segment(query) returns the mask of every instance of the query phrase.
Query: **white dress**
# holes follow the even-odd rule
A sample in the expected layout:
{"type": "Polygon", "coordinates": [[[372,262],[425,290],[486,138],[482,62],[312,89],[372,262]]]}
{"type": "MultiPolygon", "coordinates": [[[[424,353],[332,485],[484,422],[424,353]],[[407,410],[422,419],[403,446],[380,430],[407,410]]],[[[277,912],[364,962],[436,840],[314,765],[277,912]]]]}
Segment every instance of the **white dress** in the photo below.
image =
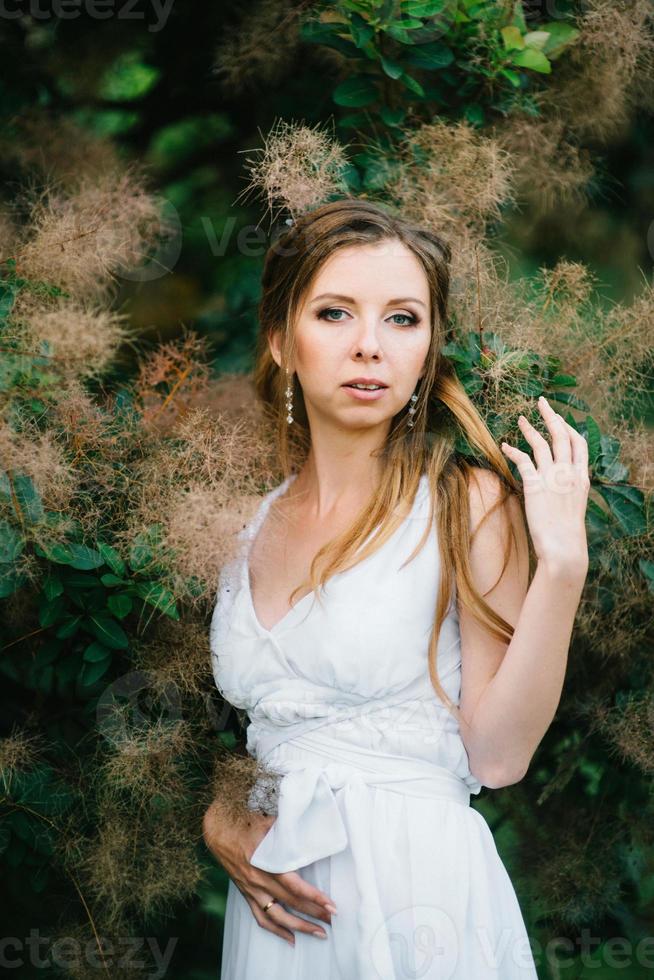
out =
{"type": "MultiPolygon", "coordinates": [[[[320,924],[327,933],[326,941],[295,930],[295,945],[259,926],[239,889],[229,880],[220,980],[538,980],[532,953],[517,897],[485,818],[468,804],[482,786],[471,773],[457,723],[435,693],[428,674],[427,646],[435,609],[440,564],[434,526],[421,552],[402,568],[424,531],[429,511],[429,483],[423,474],[410,513],[376,553],[328,580],[319,603],[312,592],[304,597],[271,629],[263,628],[254,612],[246,558],[272,501],[291,484],[294,474],[264,497],[254,519],[239,536],[243,544],[237,557],[222,569],[210,632],[213,672],[218,688],[227,701],[248,713],[247,751],[280,775],[277,817],[251,858],[252,865],[271,872],[295,871],[329,896],[339,910],[330,924],[293,909],[295,914],[320,924]]],[[[437,667],[443,687],[457,705],[460,697],[460,635],[454,595],[439,638],[437,667]]]]}

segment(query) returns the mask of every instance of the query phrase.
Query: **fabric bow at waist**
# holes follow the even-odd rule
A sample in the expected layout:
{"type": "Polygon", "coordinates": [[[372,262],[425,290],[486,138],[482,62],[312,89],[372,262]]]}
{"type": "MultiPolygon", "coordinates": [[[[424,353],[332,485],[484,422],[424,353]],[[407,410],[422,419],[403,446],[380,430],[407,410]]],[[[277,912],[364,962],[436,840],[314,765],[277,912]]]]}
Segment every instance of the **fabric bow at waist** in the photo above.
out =
{"type": "Polygon", "coordinates": [[[371,789],[377,788],[414,796],[452,801],[469,807],[471,790],[461,778],[448,769],[424,760],[361,749],[314,735],[292,739],[294,747],[307,750],[307,761],[286,759],[278,791],[278,811],[275,821],[252,855],[249,863],[260,869],[274,873],[296,871],[322,858],[331,857],[331,897],[340,911],[332,920],[330,940],[334,941],[334,952],[344,980],[395,980],[391,948],[384,924],[384,914],[379,896],[371,833],[374,817],[371,789]]]}

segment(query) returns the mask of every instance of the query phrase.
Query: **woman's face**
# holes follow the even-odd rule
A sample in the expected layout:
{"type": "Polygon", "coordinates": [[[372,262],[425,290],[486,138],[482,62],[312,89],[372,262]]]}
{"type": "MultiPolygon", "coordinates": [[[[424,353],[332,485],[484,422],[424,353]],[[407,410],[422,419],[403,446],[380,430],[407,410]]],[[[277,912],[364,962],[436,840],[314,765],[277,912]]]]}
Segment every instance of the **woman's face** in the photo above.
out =
{"type": "MultiPolygon", "coordinates": [[[[303,393],[310,425],[328,423],[347,429],[378,427],[388,432],[392,417],[406,406],[423,371],[431,337],[430,300],[428,282],[422,266],[412,251],[397,239],[368,245],[349,246],[338,250],[324,263],[307,292],[296,323],[296,357],[294,365],[303,393]],[[357,378],[376,380],[385,386],[381,391],[362,391],[347,386],[357,378]]],[[[280,363],[278,335],[274,336],[270,346],[276,361],[280,363]]]]}

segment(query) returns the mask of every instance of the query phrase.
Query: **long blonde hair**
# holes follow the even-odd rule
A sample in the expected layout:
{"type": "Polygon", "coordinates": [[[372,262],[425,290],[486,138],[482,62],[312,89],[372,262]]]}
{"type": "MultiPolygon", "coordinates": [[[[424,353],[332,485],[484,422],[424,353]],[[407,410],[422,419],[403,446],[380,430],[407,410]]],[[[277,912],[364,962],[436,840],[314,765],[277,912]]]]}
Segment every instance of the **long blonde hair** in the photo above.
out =
{"type": "MultiPolygon", "coordinates": [[[[466,607],[496,638],[509,642],[514,628],[493,611],[473,585],[469,560],[470,536],[469,482],[472,466],[456,446],[461,435],[476,452],[476,462],[498,474],[502,492],[485,519],[513,493],[518,496],[524,519],[523,489],[512,474],[495,440],[457,377],[451,361],[441,353],[447,340],[450,246],[435,232],[388,212],[381,204],[348,197],[321,206],[304,214],[270,246],[265,257],[258,314],[260,327],[254,373],[255,392],[275,429],[280,468],[287,478],[300,468],[310,449],[310,431],[300,385],[293,374],[294,425],[289,425],[285,406],[286,366],[291,363],[295,349],[294,323],[306,292],[322,264],[339,248],[399,239],[420,260],[428,280],[432,314],[432,333],[423,376],[419,383],[413,427],[407,426],[406,408],[393,417],[388,436],[381,451],[382,473],[380,485],[354,524],[319,549],[311,564],[308,581],[294,589],[288,601],[306,584],[317,593],[330,576],[349,567],[378,549],[400,524],[416,493],[423,472],[428,476],[431,500],[429,525],[410,559],[425,545],[435,513],[441,568],[434,623],[429,642],[428,667],[432,686],[450,710],[459,711],[441,686],[436,665],[438,637],[456,586],[458,608],[466,607]],[[281,331],[281,371],[272,356],[267,338],[275,331],[281,331]],[[379,530],[366,547],[361,547],[374,530],[379,530]]],[[[510,554],[511,542],[507,538],[502,575],[510,554]]]]}

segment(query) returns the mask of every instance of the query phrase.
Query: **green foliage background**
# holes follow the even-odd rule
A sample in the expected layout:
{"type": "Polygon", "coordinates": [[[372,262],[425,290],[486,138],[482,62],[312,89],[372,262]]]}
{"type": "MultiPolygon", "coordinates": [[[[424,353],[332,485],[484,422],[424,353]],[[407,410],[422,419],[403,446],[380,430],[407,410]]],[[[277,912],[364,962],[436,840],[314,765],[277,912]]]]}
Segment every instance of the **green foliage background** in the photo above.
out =
{"type": "MultiPolygon", "coordinates": [[[[263,248],[245,248],[235,232],[261,220],[261,204],[241,201],[243,156],[279,118],[331,125],[349,154],[342,177],[350,193],[374,196],[392,184],[401,133],[436,118],[486,131],[514,116],[539,117],[542,93],[566,67],[587,4],[559,3],[553,19],[544,6],[458,0],[350,0],[321,4],[214,5],[191,1],[175,5],[160,28],[144,9],[142,19],[25,18],[0,22],[4,68],[0,90],[2,199],[11,201],[14,182],[47,181],[50,145],[31,155],[22,119],[34,111],[57,126],[62,120],[111,141],[121,160],[145,163],[155,190],[180,218],[184,245],[166,273],[151,280],[122,279],[114,304],[126,313],[139,344],[125,343],[106,371],[86,383],[108,431],[117,434],[120,477],[113,486],[118,512],[100,511],[90,537],[88,524],[48,507],[28,473],[0,467],[0,598],[15,602],[2,634],[4,750],[0,840],[7,904],[5,934],[25,938],[32,927],[93,938],[94,931],[177,940],[167,976],[197,980],[216,975],[227,877],[206,853],[200,838],[200,820],[210,787],[212,755],[243,737],[237,714],[225,710],[206,676],[202,694],[159,688],[142,709],[142,735],[183,731],[164,767],[162,785],[173,775],[177,791],[153,793],[145,808],[157,833],[134,868],[134,895],[154,879],[146,861],[169,852],[178,863],[177,876],[162,868],[160,893],[121,904],[123,892],[89,895],[75,847],[98,863],[112,851],[93,848],[113,804],[117,824],[128,823],[139,796],[130,785],[106,796],[97,775],[116,744],[98,719],[108,690],[128,674],[139,685],[137,650],[176,625],[207,626],[197,609],[207,585],[192,576],[170,578],[175,556],[166,551],[156,521],[126,548],[116,530],[131,499],[129,474],[151,453],[155,437],[142,434],[143,407],[135,394],[139,358],[192,328],[205,342],[211,376],[250,370],[263,248]],[[15,727],[43,737],[38,757],[10,753],[15,727]],[[21,569],[26,554],[38,575],[38,589],[21,569]]],[[[558,935],[570,962],[539,955],[541,977],[641,977],[642,965],[620,969],[609,957],[611,937],[624,936],[635,945],[650,933],[654,908],[651,778],[651,596],[654,578],[649,542],[651,496],[632,482],[617,439],[594,418],[574,375],[554,352],[523,355],[511,376],[516,395],[534,398],[543,392],[588,439],[594,493],[587,518],[591,562],[586,603],[609,618],[632,587],[637,597],[623,614],[624,633],[637,641],[607,667],[580,634],[571,653],[570,691],[524,782],[478,800],[516,885],[530,933],[545,947],[558,935]],[[594,698],[607,698],[616,728],[592,729],[584,712],[594,698]],[[643,745],[619,755],[622,718],[631,723],[643,745]],[[599,938],[586,964],[574,943],[586,927],[599,938]]],[[[539,268],[564,258],[590,263],[602,282],[591,317],[637,297],[652,268],[647,236],[654,213],[651,112],[636,104],[623,128],[609,140],[590,137],[584,147],[597,164],[574,221],[566,206],[506,208],[491,230],[514,275],[539,282],[539,268]]],[[[26,353],[16,345],[11,326],[17,301],[27,292],[53,301],[66,294],[60,283],[27,278],[1,243],[0,275],[0,382],[4,420],[15,432],[57,432],[51,416],[61,378],[47,350],[26,353]]],[[[483,405],[489,393],[489,369],[513,353],[498,333],[459,323],[447,350],[468,393],[483,405]]],[[[84,460],[77,469],[83,494],[93,497],[94,461],[84,460]]],[[[634,389],[630,409],[651,421],[651,394],[634,389]]],[[[507,419],[490,411],[486,421],[498,440],[506,434],[507,419]]],[[[26,966],[23,976],[72,975],[64,970],[26,966]]]]}

